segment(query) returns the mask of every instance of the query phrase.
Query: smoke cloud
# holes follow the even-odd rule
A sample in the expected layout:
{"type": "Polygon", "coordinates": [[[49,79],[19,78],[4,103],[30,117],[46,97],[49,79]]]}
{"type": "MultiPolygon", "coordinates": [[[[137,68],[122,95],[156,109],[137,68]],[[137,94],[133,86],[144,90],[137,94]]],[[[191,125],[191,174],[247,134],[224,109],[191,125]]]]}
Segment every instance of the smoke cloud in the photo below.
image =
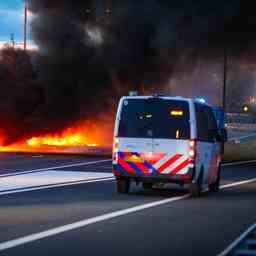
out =
{"type": "MultiPolygon", "coordinates": [[[[246,53],[255,46],[256,36],[254,32],[256,21],[252,6],[244,1],[235,0],[195,1],[175,0],[171,1],[157,0],[114,0],[110,1],[96,0],[30,0],[29,5],[30,10],[33,14],[32,31],[33,39],[38,46],[40,50],[32,56],[33,69],[32,76],[33,85],[25,83],[22,88],[10,90],[2,83],[2,88],[6,95],[7,91],[10,99],[14,95],[22,95],[31,99],[24,104],[17,101],[10,103],[2,97],[0,108],[6,107],[7,117],[1,114],[0,119],[14,127],[18,127],[19,132],[15,131],[8,133],[9,141],[15,140],[23,134],[32,134],[61,129],[77,121],[96,118],[98,114],[112,109],[120,95],[127,94],[128,90],[137,90],[146,92],[164,89],[172,90],[171,86],[165,87],[171,83],[179,84],[179,91],[187,91],[186,87],[176,81],[180,74],[190,74],[195,73],[195,64],[205,60],[212,65],[214,70],[220,72],[211,62],[221,61],[223,49],[227,48],[231,56],[239,56],[246,53]],[[23,95],[20,90],[24,91],[23,95]]],[[[2,60],[2,70],[7,65],[2,60]]],[[[209,84],[207,90],[214,85],[209,84]]],[[[212,94],[213,88],[208,91],[212,94]]]]}

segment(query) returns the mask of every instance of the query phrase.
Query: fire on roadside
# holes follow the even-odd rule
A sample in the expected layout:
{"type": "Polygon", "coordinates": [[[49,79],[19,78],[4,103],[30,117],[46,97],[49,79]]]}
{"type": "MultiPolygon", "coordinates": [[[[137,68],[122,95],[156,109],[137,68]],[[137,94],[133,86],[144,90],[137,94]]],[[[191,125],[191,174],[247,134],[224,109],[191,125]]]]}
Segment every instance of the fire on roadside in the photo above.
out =
{"type": "Polygon", "coordinates": [[[3,134],[0,138],[0,152],[60,152],[65,149],[69,149],[71,151],[77,152],[78,149],[93,148],[105,147],[111,144],[111,128],[98,123],[90,124],[90,125],[86,122],[80,124],[69,127],[65,129],[61,132],[52,133],[41,135],[37,135],[26,138],[9,145],[5,146],[1,145],[1,141],[4,141],[3,134]]]}

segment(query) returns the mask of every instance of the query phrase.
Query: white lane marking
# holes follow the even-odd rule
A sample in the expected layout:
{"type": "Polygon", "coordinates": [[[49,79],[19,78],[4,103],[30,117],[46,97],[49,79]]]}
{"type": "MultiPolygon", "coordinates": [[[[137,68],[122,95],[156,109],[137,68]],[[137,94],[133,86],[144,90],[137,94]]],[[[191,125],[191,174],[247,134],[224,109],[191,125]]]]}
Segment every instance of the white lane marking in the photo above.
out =
{"type": "Polygon", "coordinates": [[[224,256],[229,254],[227,253],[229,253],[244,239],[250,232],[256,228],[256,223],[252,225],[251,225],[245,232],[236,239],[235,238],[234,242],[229,245],[224,251],[217,255],[220,256],[224,256]]]}
{"type": "Polygon", "coordinates": [[[25,192],[31,191],[42,190],[52,188],[62,187],[76,185],[88,183],[100,182],[105,181],[112,181],[116,179],[114,178],[103,178],[101,179],[83,180],[78,181],[74,182],[70,182],[58,184],[50,185],[45,185],[37,187],[33,187],[22,189],[13,190],[9,191],[0,192],[0,196],[5,195],[20,193],[25,192]]]}
{"type": "Polygon", "coordinates": [[[79,172],[65,171],[57,170],[59,171],[51,170],[50,171],[38,172],[6,177],[2,177],[0,180],[0,193],[12,190],[26,189],[31,188],[47,186],[60,184],[64,184],[72,182],[82,181],[89,180],[96,180],[106,178],[112,178],[115,176],[111,173],[101,172],[79,172]]]}
{"type": "Polygon", "coordinates": [[[256,178],[252,178],[252,179],[241,181],[236,182],[228,184],[222,185],[220,187],[221,189],[228,188],[232,187],[246,184],[256,182],[256,178]]]}
{"type": "Polygon", "coordinates": [[[249,163],[256,163],[256,160],[250,160],[246,161],[242,161],[227,163],[222,163],[221,165],[225,167],[226,166],[230,166],[241,165],[249,163]]]}
{"type": "Polygon", "coordinates": [[[56,166],[44,168],[28,170],[29,171],[12,171],[12,172],[8,174],[4,174],[0,175],[0,177],[4,177],[17,175],[29,173],[38,172],[46,171],[51,170],[61,169],[73,167],[82,166],[90,165],[94,164],[108,162],[113,160],[111,159],[106,159],[104,160],[100,160],[88,162],[83,162],[72,164],[56,166]]]}
{"type": "MultiPolygon", "coordinates": [[[[96,223],[111,219],[129,214],[147,209],[166,204],[184,199],[188,198],[191,196],[188,194],[182,196],[165,199],[137,206],[121,210],[116,211],[87,219],[69,224],[51,229],[41,232],[18,238],[4,242],[0,243],[0,251],[6,250],[21,245],[59,234],[80,228],[96,223]]],[[[241,185],[241,182],[236,182],[230,184],[221,186],[221,189],[241,185]]],[[[251,180],[243,181],[243,184],[253,182],[251,178],[251,180]]]]}

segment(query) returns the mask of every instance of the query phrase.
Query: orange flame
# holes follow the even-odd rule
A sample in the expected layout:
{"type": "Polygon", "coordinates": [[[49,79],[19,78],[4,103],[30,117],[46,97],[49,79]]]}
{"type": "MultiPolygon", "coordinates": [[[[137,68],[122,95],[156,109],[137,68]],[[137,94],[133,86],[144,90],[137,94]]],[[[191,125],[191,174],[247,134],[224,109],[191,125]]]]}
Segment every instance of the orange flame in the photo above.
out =
{"type": "MultiPolygon", "coordinates": [[[[92,145],[88,143],[88,138],[78,132],[73,134],[53,135],[48,135],[44,136],[34,137],[31,138],[26,141],[27,145],[31,147],[39,147],[47,145],[50,146],[73,146],[90,145],[92,145]]],[[[97,144],[95,142],[93,145],[97,146],[97,144]]]]}
{"type": "MultiPolygon", "coordinates": [[[[92,147],[103,147],[111,145],[112,133],[112,127],[98,122],[89,122],[87,121],[70,127],[65,129],[59,133],[53,133],[44,135],[34,136],[31,137],[8,146],[1,146],[1,142],[3,142],[3,135],[0,135],[0,152],[58,152],[62,150],[67,148],[78,149],[92,147]]],[[[74,151],[77,152],[77,150],[74,151]]]]}

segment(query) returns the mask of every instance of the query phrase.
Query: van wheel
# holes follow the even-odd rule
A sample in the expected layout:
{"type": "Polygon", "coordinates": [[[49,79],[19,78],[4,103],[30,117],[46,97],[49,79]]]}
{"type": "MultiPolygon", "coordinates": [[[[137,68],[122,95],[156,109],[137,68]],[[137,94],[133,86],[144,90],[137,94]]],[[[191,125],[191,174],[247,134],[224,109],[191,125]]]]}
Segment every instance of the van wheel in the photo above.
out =
{"type": "Polygon", "coordinates": [[[200,197],[202,192],[202,188],[203,174],[203,170],[202,172],[201,170],[200,175],[197,180],[196,183],[191,183],[189,188],[191,197],[200,197]]]}
{"type": "Polygon", "coordinates": [[[120,194],[125,194],[129,193],[130,185],[130,180],[128,179],[117,179],[117,193],[120,194]]]}
{"type": "Polygon", "coordinates": [[[209,185],[209,190],[212,192],[218,192],[220,188],[220,174],[221,168],[219,164],[217,178],[215,182],[209,185]]]}
{"type": "Polygon", "coordinates": [[[144,189],[152,189],[153,185],[153,183],[151,182],[143,182],[142,184],[144,189]]]}

